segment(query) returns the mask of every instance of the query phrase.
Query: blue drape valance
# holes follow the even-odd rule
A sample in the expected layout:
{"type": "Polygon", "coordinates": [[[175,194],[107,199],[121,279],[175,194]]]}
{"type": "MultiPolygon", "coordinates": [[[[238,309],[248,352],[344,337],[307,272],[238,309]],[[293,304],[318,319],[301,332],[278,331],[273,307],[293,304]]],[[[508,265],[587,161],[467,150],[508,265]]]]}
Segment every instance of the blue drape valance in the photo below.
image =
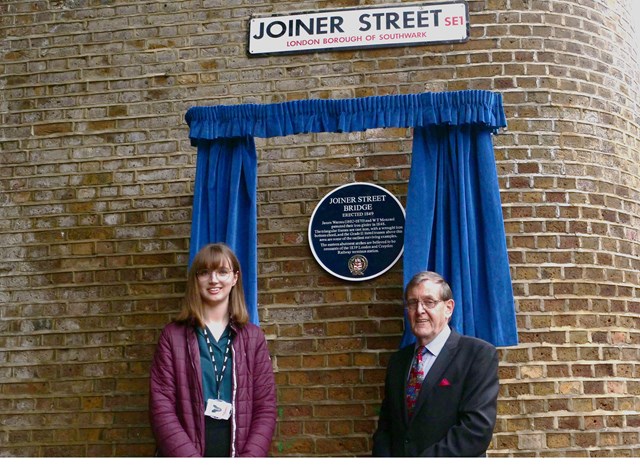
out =
{"type": "Polygon", "coordinates": [[[190,128],[190,137],[195,146],[198,140],[212,140],[220,138],[250,136],[264,138],[304,133],[331,132],[354,132],[378,128],[397,128],[424,127],[434,125],[481,125],[492,130],[507,126],[501,95],[490,91],[472,91],[448,92],[366,97],[354,99],[324,100],[304,100],[262,105],[252,104],[192,107],[186,114],[186,120],[190,128]]]}
{"type": "MultiPolygon", "coordinates": [[[[191,142],[198,150],[191,239],[191,258],[204,244],[223,240],[237,253],[243,268],[245,290],[252,321],[257,324],[257,245],[256,200],[257,161],[253,139],[317,132],[355,132],[378,128],[414,128],[412,165],[407,198],[404,257],[404,280],[405,286],[416,271],[433,270],[440,273],[450,282],[456,303],[451,324],[458,332],[482,338],[498,346],[518,344],[513,297],[491,134],[506,126],[501,94],[475,90],[332,100],[304,100],[262,105],[251,104],[192,107],[186,114],[191,142]]],[[[413,335],[406,324],[402,345],[414,342],[413,335]]]]}

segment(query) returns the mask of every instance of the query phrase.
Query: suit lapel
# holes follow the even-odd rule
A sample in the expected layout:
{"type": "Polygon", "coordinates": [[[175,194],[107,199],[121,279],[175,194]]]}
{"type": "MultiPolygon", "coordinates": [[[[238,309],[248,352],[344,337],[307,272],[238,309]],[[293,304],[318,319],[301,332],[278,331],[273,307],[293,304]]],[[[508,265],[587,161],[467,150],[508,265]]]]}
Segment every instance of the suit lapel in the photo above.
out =
{"type": "MultiPolygon", "coordinates": [[[[418,410],[421,408],[430,392],[435,388],[458,351],[458,346],[460,335],[453,330],[428,373],[423,382],[414,410],[413,419],[417,416],[418,410]]],[[[405,404],[405,418],[408,418],[405,404]]]]}

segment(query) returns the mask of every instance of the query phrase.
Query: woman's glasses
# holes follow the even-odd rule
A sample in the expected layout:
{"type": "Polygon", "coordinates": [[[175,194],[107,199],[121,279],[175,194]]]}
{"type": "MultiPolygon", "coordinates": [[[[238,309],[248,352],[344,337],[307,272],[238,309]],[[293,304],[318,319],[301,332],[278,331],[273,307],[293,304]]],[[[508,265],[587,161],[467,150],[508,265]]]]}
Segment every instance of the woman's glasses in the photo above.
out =
{"type": "Polygon", "coordinates": [[[230,279],[234,273],[233,271],[227,268],[220,268],[215,270],[203,269],[196,271],[196,276],[201,280],[210,280],[214,273],[219,281],[226,281],[230,279]]]}

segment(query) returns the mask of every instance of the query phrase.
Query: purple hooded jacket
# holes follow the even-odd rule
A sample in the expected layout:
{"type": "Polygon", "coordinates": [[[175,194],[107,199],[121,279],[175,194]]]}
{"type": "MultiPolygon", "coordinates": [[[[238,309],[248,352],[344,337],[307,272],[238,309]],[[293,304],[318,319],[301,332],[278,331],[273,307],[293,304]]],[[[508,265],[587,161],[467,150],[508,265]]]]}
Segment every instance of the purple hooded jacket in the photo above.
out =
{"type": "MultiPolygon", "coordinates": [[[[173,322],[164,328],[159,338],[150,373],[150,420],[159,455],[171,457],[202,457],[204,453],[205,427],[203,388],[198,341],[192,325],[173,322]]],[[[235,327],[232,322],[231,327],[235,334],[232,343],[233,376],[232,381],[233,413],[231,419],[231,457],[265,457],[269,451],[276,422],[276,404],[275,381],[266,340],[261,329],[255,325],[248,323],[243,327],[235,327]]]]}

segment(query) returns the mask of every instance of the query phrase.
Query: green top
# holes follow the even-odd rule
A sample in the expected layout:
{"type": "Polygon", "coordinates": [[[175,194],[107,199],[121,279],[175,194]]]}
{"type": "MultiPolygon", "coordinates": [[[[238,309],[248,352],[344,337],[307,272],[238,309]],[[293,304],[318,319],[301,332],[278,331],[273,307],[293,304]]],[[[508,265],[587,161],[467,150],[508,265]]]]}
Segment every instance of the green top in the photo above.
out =
{"type": "MultiPolygon", "coordinates": [[[[208,399],[218,399],[218,385],[215,378],[213,365],[208,345],[204,334],[202,328],[196,328],[197,337],[199,346],[202,375],[203,391],[205,407],[208,399]]],[[[228,325],[218,341],[216,341],[210,330],[206,328],[208,337],[212,347],[218,376],[222,372],[223,362],[231,331],[228,325]]],[[[220,387],[220,399],[230,403],[232,402],[232,352],[231,345],[229,345],[229,351],[223,378],[220,387]]]]}

